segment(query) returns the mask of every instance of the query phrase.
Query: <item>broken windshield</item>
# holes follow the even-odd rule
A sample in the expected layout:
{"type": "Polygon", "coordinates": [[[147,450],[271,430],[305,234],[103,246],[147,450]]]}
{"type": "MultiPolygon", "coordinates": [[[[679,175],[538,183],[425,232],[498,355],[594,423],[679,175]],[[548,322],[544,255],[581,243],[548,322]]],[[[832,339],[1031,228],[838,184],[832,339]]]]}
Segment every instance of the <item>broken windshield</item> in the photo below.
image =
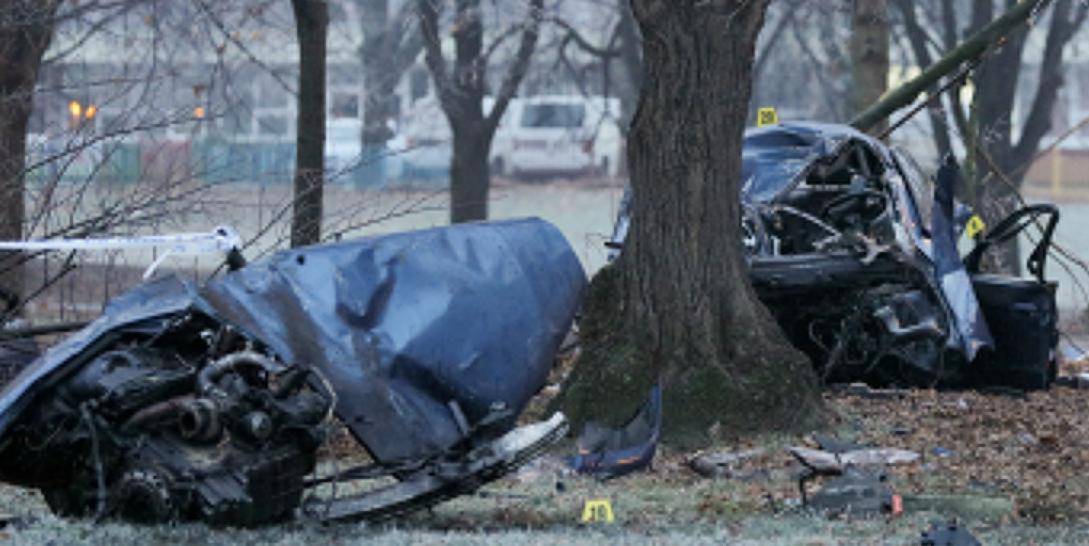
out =
{"type": "Polygon", "coordinates": [[[796,133],[777,130],[775,131],[753,131],[744,138],[742,164],[742,193],[744,201],[768,202],[790,185],[812,162],[818,153],[814,141],[796,133]]]}

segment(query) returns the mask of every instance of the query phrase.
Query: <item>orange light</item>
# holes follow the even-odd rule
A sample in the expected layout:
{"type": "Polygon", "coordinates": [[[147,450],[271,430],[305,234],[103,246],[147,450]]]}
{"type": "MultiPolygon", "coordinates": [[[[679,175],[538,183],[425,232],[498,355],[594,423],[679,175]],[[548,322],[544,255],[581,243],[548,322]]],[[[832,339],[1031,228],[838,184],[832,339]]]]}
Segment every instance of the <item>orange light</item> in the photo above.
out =
{"type": "Polygon", "coordinates": [[[93,105],[88,105],[85,111],[85,117],[88,119],[93,119],[97,113],[97,107],[93,105]]]}
{"type": "Polygon", "coordinates": [[[77,118],[81,117],[82,111],[82,106],[77,100],[73,100],[69,102],[68,108],[70,113],[73,117],[77,118]]]}
{"type": "Polygon", "coordinates": [[[203,107],[202,106],[198,106],[194,108],[193,113],[194,117],[198,119],[203,119],[205,116],[205,111],[203,107]]]}

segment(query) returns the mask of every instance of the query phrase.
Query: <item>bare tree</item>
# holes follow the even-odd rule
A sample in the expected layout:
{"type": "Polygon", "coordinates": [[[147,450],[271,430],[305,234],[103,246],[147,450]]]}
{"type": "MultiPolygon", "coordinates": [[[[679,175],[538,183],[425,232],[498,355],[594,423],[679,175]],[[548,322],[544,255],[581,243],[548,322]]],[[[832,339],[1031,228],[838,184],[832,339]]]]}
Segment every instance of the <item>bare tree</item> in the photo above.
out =
{"type": "MultiPolygon", "coordinates": [[[[852,33],[850,43],[853,79],[852,90],[852,109],[854,113],[859,113],[882,96],[886,90],[889,67],[889,31],[888,8],[886,0],[854,0],[852,14],[852,33]]],[[[882,130],[888,125],[886,120],[881,122],[878,129],[882,130]]]]}
{"type": "MultiPolygon", "coordinates": [[[[0,3],[0,199],[2,210],[0,221],[0,240],[22,240],[25,217],[25,181],[26,134],[33,103],[33,93],[44,54],[50,44],[59,0],[7,0],[0,3]]],[[[23,258],[17,254],[9,254],[0,259],[0,291],[22,299],[24,287],[24,269],[21,264],[23,258]]]]}
{"type": "MultiPolygon", "coordinates": [[[[543,9],[543,0],[529,0],[529,12],[521,26],[521,39],[513,61],[509,67],[495,96],[494,104],[489,112],[484,113],[483,100],[487,90],[487,71],[489,58],[498,42],[485,49],[483,13],[480,0],[456,0],[451,32],[456,50],[452,71],[443,54],[439,29],[443,0],[417,0],[427,64],[438,93],[440,104],[452,130],[453,146],[450,173],[451,201],[451,222],[462,222],[486,219],[488,214],[488,198],[490,182],[489,154],[493,137],[500,121],[525,74],[536,46],[543,9]]],[[[496,40],[500,41],[513,33],[502,33],[496,40]]]]}
{"type": "Polygon", "coordinates": [[[326,0],[292,0],[299,46],[299,64],[296,163],[294,181],[295,195],[292,220],[291,246],[295,247],[321,242],[321,234],[323,199],[325,124],[326,55],[326,42],[328,26],[328,5],[326,0]]]}
{"type": "Polygon", "coordinates": [[[634,12],[642,31],[645,75],[640,102],[629,138],[629,155],[632,189],[632,223],[622,256],[595,277],[585,306],[582,355],[565,388],[564,403],[577,424],[591,418],[616,424],[631,417],[653,383],[662,382],[664,433],[675,439],[703,440],[716,422],[730,429],[783,428],[812,424],[820,406],[815,377],[807,359],[791,347],[751,287],[740,241],[741,211],[740,199],[741,143],[749,101],[756,42],[768,1],[633,0],[634,12]]]}
{"type": "MultiPolygon", "coordinates": [[[[988,223],[994,223],[1009,214],[1018,204],[1016,193],[1023,181],[1023,176],[1036,153],[1043,138],[1051,130],[1052,112],[1063,80],[1065,48],[1089,15],[1089,3],[1072,0],[1056,0],[1050,3],[1050,22],[1042,27],[1044,48],[1031,101],[1021,124],[1015,123],[1014,116],[1031,28],[1025,25],[1005,36],[1004,40],[985,55],[971,77],[974,91],[971,108],[966,111],[956,94],[951,94],[943,104],[955,122],[955,129],[944,122],[934,124],[936,147],[944,153],[951,135],[957,135],[965,145],[967,181],[965,196],[988,223]],[[1003,177],[1015,182],[1013,188],[1002,182],[1003,177]],[[1016,137],[1014,129],[1018,124],[1021,128],[1016,137]]],[[[996,18],[996,5],[992,0],[974,0],[970,9],[958,9],[949,2],[905,2],[898,0],[894,3],[903,16],[906,34],[918,64],[924,68],[930,64],[929,51],[935,50],[940,54],[948,53],[961,40],[996,18]],[[938,37],[928,35],[922,28],[940,28],[938,37]],[[926,18],[927,24],[920,24],[920,14],[926,18]]],[[[1015,239],[989,255],[985,265],[992,270],[1017,272],[1020,267],[1019,249],[1015,239]]],[[[1037,10],[1048,2],[1026,2],[1037,10]]]]}
{"type": "Polygon", "coordinates": [[[360,11],[360,25],[363,35],[363,42],[360,52],[364,71],[365,93],[362,142],[365,149],[384,146],[393,135],[386,123],[395,113],[396,98],[394,92],[395,88],[405,72],[415,61],[423,47],[422,37],[416,22],[417,15],[412,2],[404,2],[396,12],[391,14],[390,0],[354,0],[360,11]]]}

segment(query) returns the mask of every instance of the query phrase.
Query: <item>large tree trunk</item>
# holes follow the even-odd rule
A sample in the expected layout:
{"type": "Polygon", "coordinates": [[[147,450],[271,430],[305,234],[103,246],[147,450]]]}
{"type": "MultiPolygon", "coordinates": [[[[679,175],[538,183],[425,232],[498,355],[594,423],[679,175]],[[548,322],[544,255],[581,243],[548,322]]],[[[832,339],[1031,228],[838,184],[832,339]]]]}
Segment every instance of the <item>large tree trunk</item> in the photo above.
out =
{"type": "MultiPolygon", "coordinates": [[[[59,2],[51,0],[9,0],[0,2],[0,12],[6,24],[0,24],[0,240],[21,240],[24,236],[23,229],[25,218],[25,179],[26,133],[32,108],[34,88],[44,53],[51,39],[54,21],[59,2]]],[[[0,258],[0,292],[19,298],[23,296],[25,277],[22,253],[1,253],[0,258]]]]}
{"type": "MultiPolygon", "coordinates": [[[[858,114],[877,101],[886,92],[889,67],[889,34],[888,11],[886,0],[854,0],[852,11],[852,32],[850,42],[853,80],[852,95],[852,112],[858,114]]],[[[883,132],[888,123],[886,119],[878,123],[875,129],[883,132]]]]}
{"type": "Polygon", "coordinates": [[[633,197],[631,229],[621,259],[594,278],[587,309],[583,357],[568,383],[564,403],[577,424],[591,418],[615,423],[630,416],[654,381],[663,384],[664,434],[675,440],[703,440],[715,423],[732,429],[789,428],[812,423],[820,404],[815,377],[806,358],[791,347],[751,288],[741,243],[740,173],[742,132],[748,106],[754,47],[768,1],[633,0],[644,41],[645,81],[628,143],[633,197]]]}
{"type": "Polygon", "coordinates": [[[321,239],[323,192],[325,125],[326,39],[328,23],[328,6],[325,0],[292,0],[296,24],[296,31],[299,44],[299,71],[296,154],[296,167],[294,179],[294,196],[290,246],[295,247],[318,243],[321,239]]]}

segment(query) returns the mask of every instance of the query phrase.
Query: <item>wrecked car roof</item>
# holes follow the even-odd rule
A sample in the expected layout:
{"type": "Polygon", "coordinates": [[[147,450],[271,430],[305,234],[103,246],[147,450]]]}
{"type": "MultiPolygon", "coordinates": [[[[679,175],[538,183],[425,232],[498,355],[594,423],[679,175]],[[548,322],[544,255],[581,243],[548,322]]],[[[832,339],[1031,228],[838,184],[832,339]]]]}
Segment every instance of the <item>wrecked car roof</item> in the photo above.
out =
{"type": "Polygon", "coordinates": [[[745,201],[768,202],[790,187],[794,181],[806,171],[816,159],[832,154],[843,143],[849,140],[872,142],[872,138],[847,125],[812,122],[786,122],[776,125],[749,129],[745,131],[742,149],[742,194],[745,201]]]}

